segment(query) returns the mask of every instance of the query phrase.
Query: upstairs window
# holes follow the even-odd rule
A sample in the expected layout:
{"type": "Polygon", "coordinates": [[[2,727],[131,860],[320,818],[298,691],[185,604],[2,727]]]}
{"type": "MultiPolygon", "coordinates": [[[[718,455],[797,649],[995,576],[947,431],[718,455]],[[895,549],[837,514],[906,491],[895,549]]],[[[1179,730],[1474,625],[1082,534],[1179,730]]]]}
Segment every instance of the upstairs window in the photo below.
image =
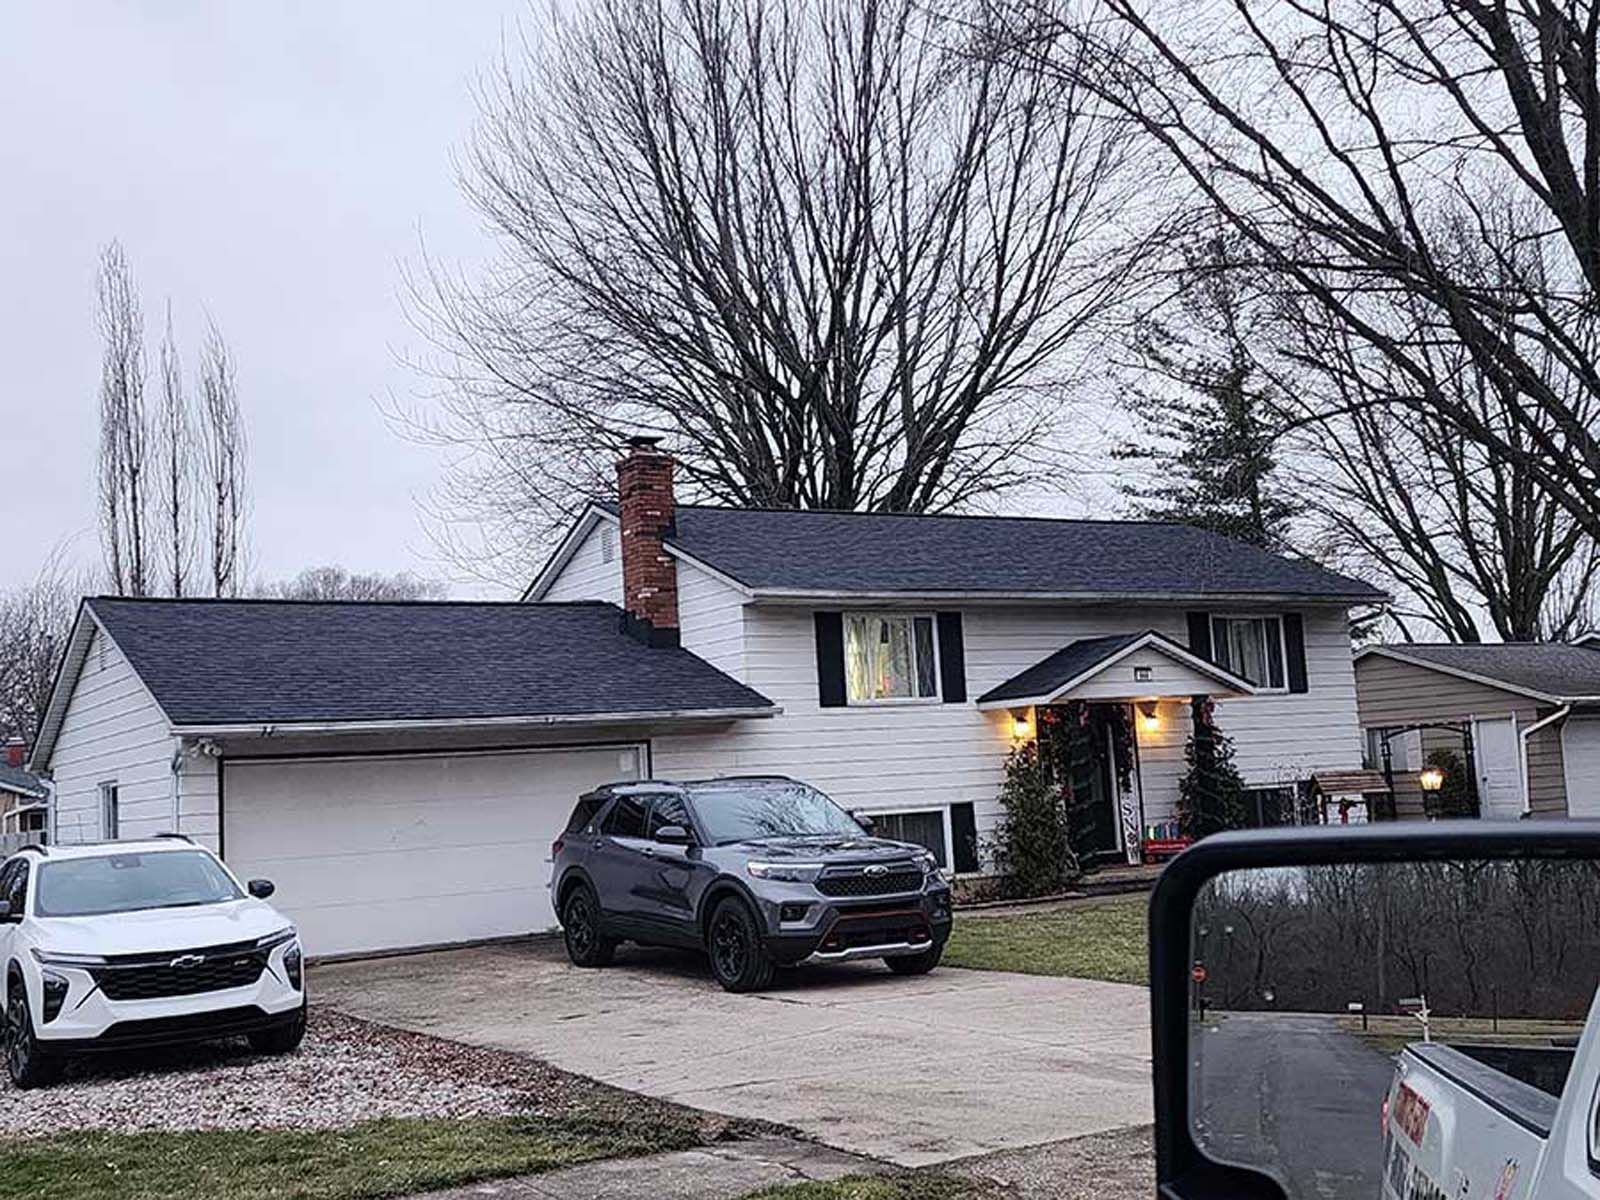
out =
{"type": "Polygon", "coordinates": [[[932,615],[872,614],[846,614],[843,619],[846,692],[849,703],[873,703],[938,699],[938,668],[934,621],[932,615]]]}
{"type": "Polygon", "coordinates": [[[1213,616],[1211,620],[1212,656],[1215,661],[1260,688],[1271,690],[1286,689],[1285,664],[1285,648],[1282,619],[1277,616],[1213,616]]]}

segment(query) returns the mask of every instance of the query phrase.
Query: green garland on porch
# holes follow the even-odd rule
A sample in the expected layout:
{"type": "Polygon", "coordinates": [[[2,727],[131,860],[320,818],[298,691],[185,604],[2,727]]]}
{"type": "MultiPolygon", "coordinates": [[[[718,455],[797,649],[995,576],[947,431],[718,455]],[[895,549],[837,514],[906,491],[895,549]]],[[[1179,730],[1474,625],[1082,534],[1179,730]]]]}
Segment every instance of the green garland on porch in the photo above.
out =
{"type": "Polygon", "coordinates": [[[1079,859],[1095,850],[1095,835],[1097,831],[1114,846],[1116,833],[1105,829],[1107,821],[1115,825],[1120,819],[1116,797],[1095,796],[1095,783],[1110,742],[1113,773],[1123,793],[1132,789],[1134,765],[1133,730],[1125,704],[1099,704],[1076,700],[1038,710],[1037,734],[1044,767],[1061,788],[1073,850],[1079,859]]]}

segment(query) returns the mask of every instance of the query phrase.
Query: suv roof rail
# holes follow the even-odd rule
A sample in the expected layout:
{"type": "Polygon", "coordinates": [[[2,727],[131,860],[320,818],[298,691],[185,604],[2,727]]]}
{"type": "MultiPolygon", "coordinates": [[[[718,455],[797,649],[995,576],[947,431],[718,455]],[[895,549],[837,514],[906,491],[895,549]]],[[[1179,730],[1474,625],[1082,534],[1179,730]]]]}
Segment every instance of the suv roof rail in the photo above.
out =
{"type": "Polygon", "coordinates": [[[38,843],[29,843],[19,847],[14,853],[20,854],[29,851],[36,851],[42,856],[49,857],[49,850],[45,845],[38,843]]]}
{"type": "Polygon", "coordinates": [[[178,840],[192,845],[195,844],[190,836],[179,832],[163,831],[153,835],[153,839],[174,840],[178,840]]]}

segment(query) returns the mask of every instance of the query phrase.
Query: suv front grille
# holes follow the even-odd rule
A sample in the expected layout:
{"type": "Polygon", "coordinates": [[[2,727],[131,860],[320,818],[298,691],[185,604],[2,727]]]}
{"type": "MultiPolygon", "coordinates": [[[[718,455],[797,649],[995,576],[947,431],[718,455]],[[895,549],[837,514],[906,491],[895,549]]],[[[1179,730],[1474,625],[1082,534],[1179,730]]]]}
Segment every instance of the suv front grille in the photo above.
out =
{"type": "Polygon", "coordinates": [[[105,995],[111,1000],[136,1000],[197,994],[249,985],[257,981],[265,969],[271,950],[256,947],[253,941],[155,954],[113,956],[107,965],[92,968],[91,972],[105,995]]]}
{"type": "Polygon", "coordinates": [[[890,864],[887,872],[879,874],[868,873],[867,868],[858,866],[830,868],[817,880],[816,887],[822,894],[832,897],[860,897],[889,895],[920,890],[923,882],[923,872],[913,865],[902,863],[890,864]]]}

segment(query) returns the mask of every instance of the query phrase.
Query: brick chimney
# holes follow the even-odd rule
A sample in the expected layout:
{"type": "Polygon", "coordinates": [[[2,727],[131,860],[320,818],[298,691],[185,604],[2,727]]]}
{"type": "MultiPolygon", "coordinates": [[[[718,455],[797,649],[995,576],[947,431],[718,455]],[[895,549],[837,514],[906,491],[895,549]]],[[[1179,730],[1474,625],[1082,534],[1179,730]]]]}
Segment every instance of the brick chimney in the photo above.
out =
{"type": "Polygon", "coordinates": [[[23,766],[26,756],[26,743],[21,736],[13,736],[5,744],[4,751],[6,764],[10,767],[19,769],[23,766]]]}
{"type": "Polygon", "coordinates": [[[673,484],[674,463],[671,456],[658,448],[659,437],[636,436],[629,439],[629,451],[617,466],[624,618],[626,631],[653,646],[678,646],[679,638],[677,574],[674,560],[667,553],[663,541],[674,531],[675,507],[673,484]]]}

